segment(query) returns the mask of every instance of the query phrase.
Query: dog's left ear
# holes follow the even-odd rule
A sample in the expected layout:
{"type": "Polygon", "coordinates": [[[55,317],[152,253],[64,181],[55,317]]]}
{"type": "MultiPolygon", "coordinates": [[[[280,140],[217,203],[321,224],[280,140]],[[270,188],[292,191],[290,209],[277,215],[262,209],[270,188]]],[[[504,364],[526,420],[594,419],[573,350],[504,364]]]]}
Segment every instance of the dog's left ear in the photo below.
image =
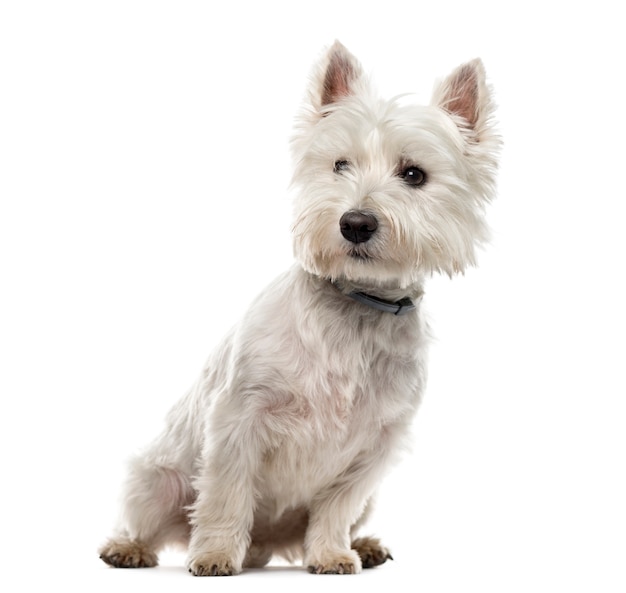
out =
{"type": "Polygon", "coordinates": [[[484,135],[488,133],[493,107],[490,90],[486,82],[486,76],[482,61],[478,58],[460,66],[442,82],[436,88],[433,95],[432,104],[438,106],[454,116],[460,116],[463,124],[469,128],[475,140],[481,141],[484,135]]]}
{"type": "Polygon", "coordinates": [[[353,94],[357,85],[363,74],[362,67],[358,61],[339,41],[335,41],[333,45],[329,48],[316,70],[311,91],[311,101],[316,110],[323,112],[325,107],[353,94]]]}

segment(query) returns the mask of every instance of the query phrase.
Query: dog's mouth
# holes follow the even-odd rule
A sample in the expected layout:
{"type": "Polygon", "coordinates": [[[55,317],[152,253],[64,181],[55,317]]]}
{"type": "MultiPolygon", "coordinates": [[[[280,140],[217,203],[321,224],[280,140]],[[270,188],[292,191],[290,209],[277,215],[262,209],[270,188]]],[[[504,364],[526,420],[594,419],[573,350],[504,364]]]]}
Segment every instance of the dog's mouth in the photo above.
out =
{"type": "Polygon", "coordinates": [[[372,259],[372,256],[362,247],[358,246],[354,246],[348,250],[348,256],[353,259],[361,261],[368,261],[372,259]]]}

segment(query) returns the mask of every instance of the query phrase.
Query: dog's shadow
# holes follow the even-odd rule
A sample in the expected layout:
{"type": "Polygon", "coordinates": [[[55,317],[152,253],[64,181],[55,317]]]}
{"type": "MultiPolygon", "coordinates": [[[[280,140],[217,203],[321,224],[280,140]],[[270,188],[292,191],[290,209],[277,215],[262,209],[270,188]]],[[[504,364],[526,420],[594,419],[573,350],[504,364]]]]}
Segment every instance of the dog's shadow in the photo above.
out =
{"type": "MultiPolygon", "coordinates": [[[[297,577],[301,575],[308,578],[312,576],[302,565],[277,564],[263,567],[264,568],[247,568],[233,578],[240,580],[247,577],[256,579],[264,577],[273,578],[290,577],[297,577]]],[[[179,576],[192,577],[184,566],[171,564],[173,565],[160,565],[150,570],[150,572],[155,571],[162,575],[170,577],[179,576]]],[[[322,575],[325,576],[343,576],[341,575],[322,575]]]]}
{"type": "MultiPolygon", "coordinates": [[[[234,578],[239,579],[246,576],[252,576],[257,577],[265,575],[271,576],[286,575],[296,575],[300,573],[310,576],[306,568],[300,565],[278,564],[262,567],[264,568],[247,568],[234,578]]],[[[155,570],[162,574],[165,573],[172,576],[176,574],[190,576],[188,569],[183,566],[171,564],[169,565],[160,565],[151,570],[155,570]]]]}

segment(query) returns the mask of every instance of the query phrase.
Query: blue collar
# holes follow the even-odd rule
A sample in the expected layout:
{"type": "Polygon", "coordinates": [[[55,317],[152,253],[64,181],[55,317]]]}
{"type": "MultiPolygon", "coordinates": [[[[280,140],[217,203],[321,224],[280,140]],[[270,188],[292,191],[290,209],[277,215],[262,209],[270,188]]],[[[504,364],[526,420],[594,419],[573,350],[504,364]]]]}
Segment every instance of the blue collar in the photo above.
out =
{"type": "Polygon", "coordinates": [[[398,301],[393,302],[384,300],[362,292],[352,292],[347,295],[353,299],[372,308],[385,312],[391,313],[397,316],[401,316],[410,313],[416,309],[416,304],[410,299],[406,297],[398,301]]]}
{"type": "MultiPolygon", "coordinates": [[[[388,301],[368,294],[363,292],[353,291],[345,295],[360,303],[383,312],[391,313],[397,316],[403,316],[417,309],[417,303],[421,302],[422,295],[419,296],[416,304],[408,296],[397,301],[388,301]]],[[[339,290],[339,289],[333,282],[333,286],[339,290]]]]}

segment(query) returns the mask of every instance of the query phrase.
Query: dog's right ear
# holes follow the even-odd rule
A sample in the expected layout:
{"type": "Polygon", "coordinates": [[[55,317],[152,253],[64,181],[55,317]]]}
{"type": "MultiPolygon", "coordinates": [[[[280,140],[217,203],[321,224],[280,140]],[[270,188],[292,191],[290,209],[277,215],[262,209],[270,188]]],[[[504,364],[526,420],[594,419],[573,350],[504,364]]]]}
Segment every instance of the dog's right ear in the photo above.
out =
{"type": "Polygon", "coordinates": [[[317,111],[323,113],[325,107],[329,106],[354,93],[356,84],[362,76],[363,72],[359,62],[339,41],[335,41],[316,70],[311,91],[311,102],[317,111]]]}

